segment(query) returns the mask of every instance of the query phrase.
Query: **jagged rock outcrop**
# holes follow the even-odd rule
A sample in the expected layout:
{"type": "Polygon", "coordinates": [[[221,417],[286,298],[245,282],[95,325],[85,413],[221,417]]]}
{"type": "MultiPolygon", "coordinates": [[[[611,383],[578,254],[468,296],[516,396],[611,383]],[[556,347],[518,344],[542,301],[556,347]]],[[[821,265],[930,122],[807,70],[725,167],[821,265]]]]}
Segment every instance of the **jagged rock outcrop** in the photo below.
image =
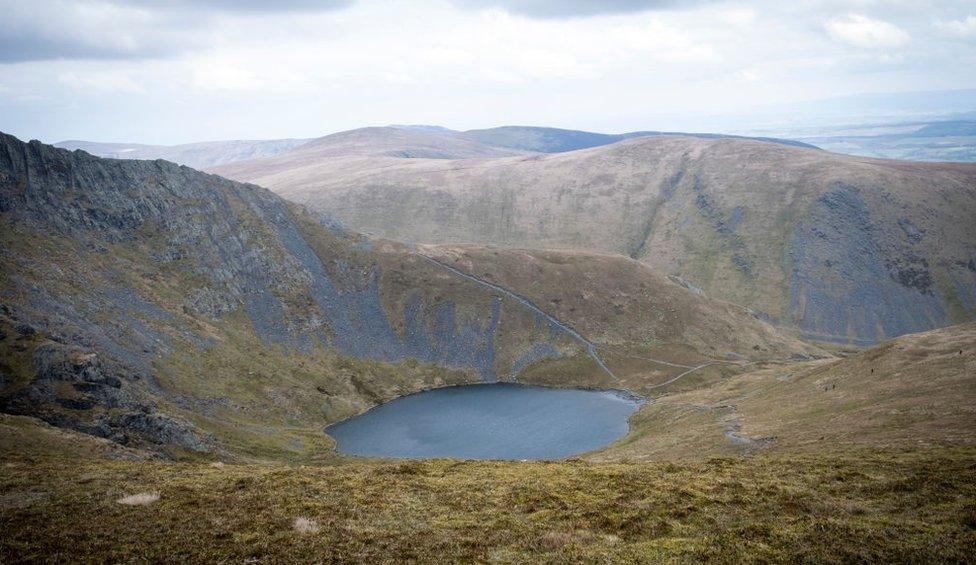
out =
{"type": "MultiPolygon", "coordinates": [[[[142,436],[195,449],[204,445],[177,430],[155,412],[151,399],[163,393],[156,378],[170,357],[186,351],[206,350],[225,340],[218,325],[231,319],[260,342],[299,354],[333,350],[352,357],[397,362],[412,359],[470,372],[477,378],[494,380],[498,364],[512,363],[496,356],[495,335],[500,326],[524,336],[526,352],[539,340],[560,355],[574,350],[574,344],[516,309],[503,315],[501,300],[479,290],[461,300],[443,296],[446,291],[417,284],[393,292],[383,281],[386,255],[399,256],[404,250],[376,253],[367,240],[293,207],[264,189],[236,183],[164,161],[108,160],[0,136],[0,216],[2,220],[2,300],[8,311],[47,340],[33,351],[34,380],[5,397],[5,405],[14,412],[39,415],[50,422],[122,440],[116,429],[136,430],[142,436]],[[72,416],[95,409],[116,412],[93,419],[72,416]],[[140,382],[137,393],[130,393],[130,382],[140,382]]],[[[418,259],[419,272],[433,269],[418,259]]]]}

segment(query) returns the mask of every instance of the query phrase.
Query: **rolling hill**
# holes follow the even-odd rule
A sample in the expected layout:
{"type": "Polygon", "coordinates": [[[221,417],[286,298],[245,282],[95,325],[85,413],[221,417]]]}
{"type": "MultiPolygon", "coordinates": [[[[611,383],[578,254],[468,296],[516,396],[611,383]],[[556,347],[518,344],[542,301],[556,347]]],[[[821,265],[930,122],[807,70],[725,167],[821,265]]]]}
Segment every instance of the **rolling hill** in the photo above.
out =
{"type": "Polygon", "coordinates": [[[162,159],[199,169],[250,159],[273,156],[300,146],[310,140],[304,139],[281,139],[277,140],[237,140],[202,142],[174,145],[156,145],[96,142],[73,140],[58,142],[54,146],[70,150],[80,149],[99,157],[118,159],[132,159],[149,160],[162,159]]]}
{"type": "Polygon", "coordinates": [[[527,151],[546,153],[564,152],[606,145],[633,138],[669,135],[681,135],[705,139],[751,139],[800,147],[815,149],[814,145],[803,142],[777,138],[763,137],[746,137],[723,134],[646,131],[638,131],[619,134],[607,134],[556,128],[524,126],[503,126],[494,128],[471,130],[458,133],[460,137],[489,145],[527,151]]]}
{"type": "Polygon", "coordinates": [[[268,187],[288,199],[329,212],[354,229],[389,238],[425,243],[475,243],[505,246],[582,250],[627,255],[710,295],[742,305],[779,325],[799,328],[807,337],[822,341],[865,345],[907,333],[970,320],[976,315],[976,181],[976,165],[893,161],[840,155],[812,149],[746,139],[653,136],[572,152],[458,159],[399,158],[388,153],[336,150],[321,155],[291,153],[214,168],[218,174],[268,187]]]}
{"type": "MultiPolygon", "coordinates": [[[[313,139],[233,140],[202,142],[173,145],[152,145],[133,143],[111,143],[71,140],[54,143],[56,147],[72,150],[81,149],[93,155],[106,158],[151,160],[162,159],[199,169],[204,169],[247,160],[269,157],[295,150],[294,158],[307,159],[324,158],[341,154],[379,154],[397,157],[458,158],[503,156],[537,152],[544,153],[561,152],[609,144],[628,138],[667,134],[660,132],[633,132],[622,134],[605,134],[565,129],[523,126],[506,126],[479,130],[457,131],[437,126],[398,125],[383,127],[370,127],[341,132],[313,139]]],[[[754,138],[792,145],[814,147],[805,143],[775,138],[754,138]]],[[[705,138],[738,137],[713,134],[686,134],[705,138]]]]}
{"type": "Polygon", "coordinates": [[[754,360],[797,358],[824,354],[727,303],[705,298],[626,258],[582,254],[540,255],[532,262],[536,273],[560,289],[541,293],[517,272],[527,253],[503,250],[470,252],[478,263],[445,261],[450,249],[415,249],[400,243],[365,238],[256,186],[237,183],[163,161],[102,159],[4,135],[0,140],[0,409],[127,444],[170,453],[214,452],[249,457],[330,457],[330,440],[320,430],[326,425],[402,394],[448,384],[513,379],[561,385],[611,386],[635,390],[655,385],[715,356],[754,360]],[[561,300],[587,312],[617,306],[591,323],[557,305],[561,300]],[[654,357],[648,361],[621,361],[619,347],[654,357]],[[579,274],[580,287],[562,281],[565,268],[579,274]],[[482,262],[491,261],[496,284],[484,280],[482,262]],[[593,279],[608,276],[620,278],[607,285],[593,279]],[[677,318],[672,311],[676,305],[689,312],[677,318]],[[613,331],[634,324],[640,331],[613,331]]]}

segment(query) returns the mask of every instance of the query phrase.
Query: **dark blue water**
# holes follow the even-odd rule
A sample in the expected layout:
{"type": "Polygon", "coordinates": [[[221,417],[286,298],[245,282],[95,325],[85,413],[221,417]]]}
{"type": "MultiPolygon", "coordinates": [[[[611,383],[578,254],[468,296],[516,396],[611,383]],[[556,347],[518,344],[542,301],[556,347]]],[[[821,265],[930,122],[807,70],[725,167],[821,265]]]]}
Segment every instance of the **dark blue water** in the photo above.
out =
{"type": "Polygon", "coordinates": [[[442,388],[402,397],[345,421],[327,427],[326,432],[336,440],[339,453],[350,455],[399,458],[529,459],[557,459],[606,446],[627,433],[629,416],[640,406],[637,401],[615,392],[549,388],[503,383],[442,388]]]}

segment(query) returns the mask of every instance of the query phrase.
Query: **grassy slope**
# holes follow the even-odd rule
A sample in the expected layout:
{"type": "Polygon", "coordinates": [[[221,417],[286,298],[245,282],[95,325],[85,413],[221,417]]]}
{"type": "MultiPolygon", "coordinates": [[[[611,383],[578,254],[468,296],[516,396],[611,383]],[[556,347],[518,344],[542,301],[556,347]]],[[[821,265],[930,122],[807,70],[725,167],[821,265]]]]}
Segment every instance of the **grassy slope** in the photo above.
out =
{"type": "Polygon", "coordinates": [[[631,458],[642,460],[681,457],[703,457],[753,453],[759,450],[776,453],[840,453],[860,449],[895,450],[976,445],[976,324],[967,324],[918,334],[909,335],[840,360],[761,366],[755,371],[720,380],[713,385],[671,393],[656,398],[631,419],[631,434],[594,458],[608,460],[631,458]]]}
{"type": "Polygon", "coordinates": [[[211,465],[186,463],[85,461],[17,456],[6,458],[0,481],[0,557],[4,562],[65,560],[182,562],[245,561],[487,561],[518,562],[710,560],[730,561],[966,561],[976,552],[976,474],[973,450],[903,454],[853,454],[845,457],[807,456],[785,458],[715,459],[694,463],[595,464],[582,462],[539,463],[451,462],[359,463],[325,467],[289,467],[277,465],[211,465]],[[121,496],[154,491],[161,497],[149,506],[125,506],[116,502],[121,496]],[[314,520],[319,531],[299,534],[292,526],[298,516],[314,520]]]}
{"type": "MultiPolygon", "coordinates": [[[[589,362],[584,356],[530,365],[519,380],[549,385],[582,384],[589,386],[622,388],[643,394],[693,367],[715,360],[723,361],[732,358],[746,360],[789,359],[799,355],[826,356],[822,350],[804,343],[756,318],[740,307],[693,293],[654,272],[645,265],[621,256],[590,253],[497,248],[473,245],[455,246],[420,246],[420,251],[460,270],[518,293],[599,345],[600,353],[618,378],[614,381],[604,373],[584,370],[580,365],[589,362]],[[668,365],[654,360],[676,364],[668,365]]],[[[703,369],[687,379],[693,383],[742,370],[734,363],[719,363],[713,368],[703,369]]]]}
{"type": "Polygon", "coordinates": [[[690,347],[705,355],[722,355],[733,351],[758,358],[788,357],[795,353],[820,353],[817,349],[756,319],[741,307],[691,292],[646,265],[623,256],[583,252],[503,248],[474,245],[420,246],[420,251],[465,271],[520,293],[560,319],[570,323],[594,341],[607,345],[649,345],[690,347]]]}
{"type": "Polygon", "coordinates": [[[236,458],[325,462],[335,460],[334,441],[321,430],[330,423],[344,419],[399,396],[435,387],[479,382],[477,375],[410,360],[395,364],[350,357],[322,350],[303,355],[262,343],[240,325],[223,323],[219,345],[205,350],[185,349],[164,360],[158,380],[168,396],[190,400],[189,406],[171,408],[220,440],[221,451],[236,458]]]}
{"type": "Polygon", "coordinates": [[[97,561],[242,561],[469,561],[564,562],[568,560],[675,561],[967,561],[976,550],[976,420],[972,416],[976,354],[976,325],[971,324],[905,337],[842,360],[768,366],[696,389],[662,394],[638,414],[629,437],[588,459],[557,462],[393,462],[339,459],[314,467],[267,463],[225,465],[202,462],[120,461],[140,454],[83,435],[54,429],[27,418],[2,417],[0,449],[0,559],[5,562],[86,559],[97,561]],[[119,505],[120,497],[143,492],[160,494],[149,507],[119,505]],[[742,446],[725,437],[731,417],[737,419],[739,437],[773,439],[742,446]],[[316,531],[301,533],[292,526],[297,517],[315,521],[316,531]]]}

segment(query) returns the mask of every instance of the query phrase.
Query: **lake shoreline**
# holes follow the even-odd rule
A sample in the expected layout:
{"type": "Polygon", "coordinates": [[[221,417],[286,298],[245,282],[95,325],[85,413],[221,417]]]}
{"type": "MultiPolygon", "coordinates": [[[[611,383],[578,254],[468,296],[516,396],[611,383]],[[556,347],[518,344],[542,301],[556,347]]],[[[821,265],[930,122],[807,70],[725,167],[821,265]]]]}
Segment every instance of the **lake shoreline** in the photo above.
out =
{"type": "Polygon", "coordinates": [[[554,387],[508,381],[435,387],[395,398],[352,417],[328,425],[323,430],[335,443],[335,452],[342,457],[412,459],[441,458],[524,460],[562,459],[603,449],[630,433],[629,419],[647,403],[645,399],[625,390],[578,387],[554,387]]]}

